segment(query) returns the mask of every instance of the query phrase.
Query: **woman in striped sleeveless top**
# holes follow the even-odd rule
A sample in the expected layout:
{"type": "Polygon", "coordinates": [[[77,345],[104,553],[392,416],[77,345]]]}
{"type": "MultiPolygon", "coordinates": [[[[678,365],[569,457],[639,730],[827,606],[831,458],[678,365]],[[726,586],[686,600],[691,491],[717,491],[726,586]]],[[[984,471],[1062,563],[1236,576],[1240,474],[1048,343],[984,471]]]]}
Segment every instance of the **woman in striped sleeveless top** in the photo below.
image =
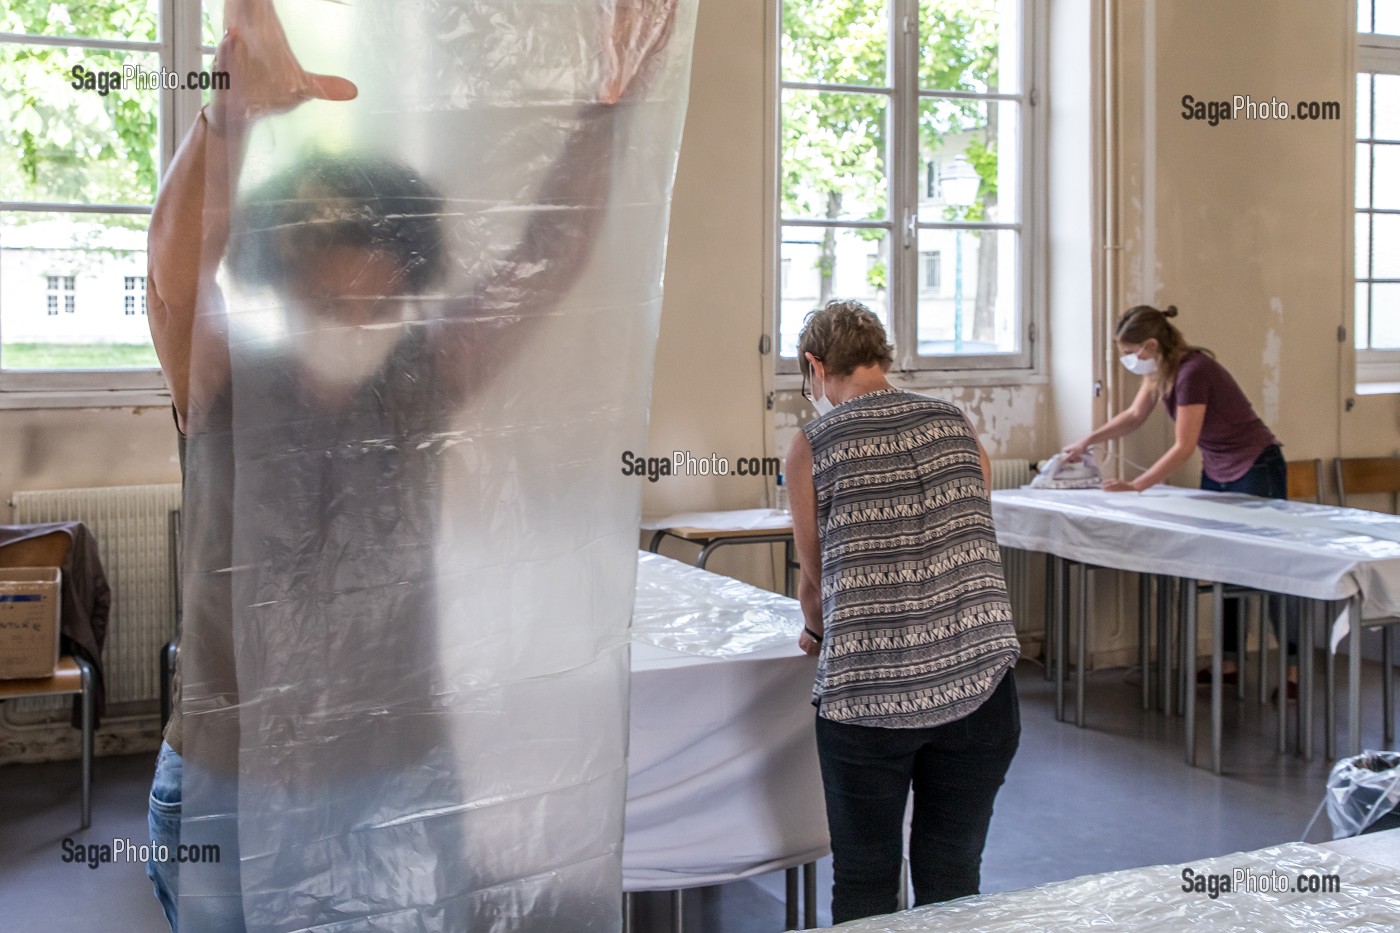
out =
{"type": "Polygon", "coordinates": [[[990,509],[990,465],[973,428],[954,405],[891,386],[892,347],[878,318],[858,301],[835,301],[810,315],[800,336],[800,364],[819,415],[795,437],[787,461],[795,538],[802,568],[799,596],[807,625],[799,645],[820,658],[812,699],[817,708],[816,733],[834,861],[833,923],[896,910],[903,850],[903,820],[910,789],[915,794],[909,858],[917,905],[979,893],[981,858],[995,797],[1018,745],[1020,726],[1012,669],[1019,655],[990,509]]]}

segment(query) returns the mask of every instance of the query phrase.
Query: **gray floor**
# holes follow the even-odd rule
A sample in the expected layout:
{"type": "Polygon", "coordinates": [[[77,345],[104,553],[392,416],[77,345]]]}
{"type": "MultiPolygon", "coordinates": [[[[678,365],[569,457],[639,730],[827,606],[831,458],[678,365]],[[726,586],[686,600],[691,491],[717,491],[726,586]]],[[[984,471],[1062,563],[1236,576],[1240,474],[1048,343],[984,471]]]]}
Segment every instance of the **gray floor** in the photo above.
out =
{"type": "MultiPolygon", "coordinates": [[[[1184,763],[1182,720],[1140,710],[1137,690],[1119,669],[1090,675],[1086,728],[1054,722],[1052,688],[1035,665],[1024,661],[1017,672],[1022,701],[1022,746],[998,802],[983,866],[984,891],[1010,890],[1091,873],[1150,864],[1184,862],[1298,839],[1321,798],[1329,764],[1274,753],[1274,709],[1227,698],[1225,775],[1219,777],[1184,763]]],[[[0,767],[0,929],[41,929],[49,933],[85,933],[92,930],[159,931],[166,928],[140,864],[105,864],[95,869],[63,862],[65,837],[79,843],[109,843],[116,839],[145,840],[145,800],[154,756],[131,756],[98,760],[92,829],[78,832],[77,762],[0,767]]],[[[778,873],[754,880],[687,892],[685,905],[687,933],[767,933],[784,929],[783,876],[778,873]]],[[[1382,747],[1378,666],[1368,665],[1363,737],[1366,748],[1382,747]]],[[[637,933],[668,930],[670,899],[662,895],[639,899],[637,933]]],[[[828,860],[820,864],[820,921],[826,924],[831,869],[828,860]]],[[[1325,818],[1309,839],[1326,838],[1325,818]]],[[[1207,736],[1199,735],[1203,762],[1207,736]]]]}

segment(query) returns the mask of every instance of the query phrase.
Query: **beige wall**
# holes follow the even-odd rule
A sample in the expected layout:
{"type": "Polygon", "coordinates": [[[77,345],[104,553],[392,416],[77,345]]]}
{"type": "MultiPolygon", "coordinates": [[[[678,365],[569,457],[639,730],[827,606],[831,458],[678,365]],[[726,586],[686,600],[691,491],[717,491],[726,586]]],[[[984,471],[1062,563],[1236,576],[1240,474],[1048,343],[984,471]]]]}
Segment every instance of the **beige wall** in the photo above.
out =
{"type": "Polygon", "coordinates": [[[173,424],[168,408],[0,411],[0,493],[6,504],[14,490],[44,489],[179,482],[179,470],[173,424]]]}

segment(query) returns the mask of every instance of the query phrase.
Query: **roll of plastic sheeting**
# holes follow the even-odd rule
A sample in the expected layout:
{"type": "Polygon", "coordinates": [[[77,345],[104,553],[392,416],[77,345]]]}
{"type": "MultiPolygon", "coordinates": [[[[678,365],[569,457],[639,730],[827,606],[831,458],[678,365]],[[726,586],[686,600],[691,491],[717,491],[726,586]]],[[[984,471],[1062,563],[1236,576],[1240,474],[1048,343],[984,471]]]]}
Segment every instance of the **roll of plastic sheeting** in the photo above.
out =
{"type": "Polygon", "coordinates": [[[187,431],[182,722],[186,777],[182,842],[219,844],[219,861],[180,865],[180,927],[193,930],[602,931],[619,928],[628,695],[627,630],[633,594],[639,491],[616,470],[618,451],[644,447],[671,190],[685,105],[695,0],[368,0],[230,0],[216,66],[231,82],[209,108],[199,300],[191,358],[187,431]]]}

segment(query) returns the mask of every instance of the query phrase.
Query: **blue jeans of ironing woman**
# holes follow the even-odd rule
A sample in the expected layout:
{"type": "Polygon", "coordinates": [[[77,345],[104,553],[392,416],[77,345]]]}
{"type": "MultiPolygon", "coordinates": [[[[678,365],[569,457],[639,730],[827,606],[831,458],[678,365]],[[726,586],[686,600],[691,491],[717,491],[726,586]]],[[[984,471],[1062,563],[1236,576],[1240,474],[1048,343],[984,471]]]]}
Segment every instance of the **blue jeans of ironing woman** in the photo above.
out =
{"type": "MultiPolygon", "coordinates": [[[[1236,480],[1224,483],[1212,479],[1203,472],[1199,488],[1210,491],[1241,493],[1260,497],[1282,499],[1287,498],[1287,467],[1279,445],[1268,445],[1247,472],[1236,480]]],[[[1225,602],[1222,648],[1226,654],[1238,655],[1241,623],[1239,600],[1232,599],[1225,602]]],[[[1296,654],[1296,621],[1293,617],[1295,611],[1292,605],[1287,608],[1288,651],[1291,656],[1296,654]]]]}

